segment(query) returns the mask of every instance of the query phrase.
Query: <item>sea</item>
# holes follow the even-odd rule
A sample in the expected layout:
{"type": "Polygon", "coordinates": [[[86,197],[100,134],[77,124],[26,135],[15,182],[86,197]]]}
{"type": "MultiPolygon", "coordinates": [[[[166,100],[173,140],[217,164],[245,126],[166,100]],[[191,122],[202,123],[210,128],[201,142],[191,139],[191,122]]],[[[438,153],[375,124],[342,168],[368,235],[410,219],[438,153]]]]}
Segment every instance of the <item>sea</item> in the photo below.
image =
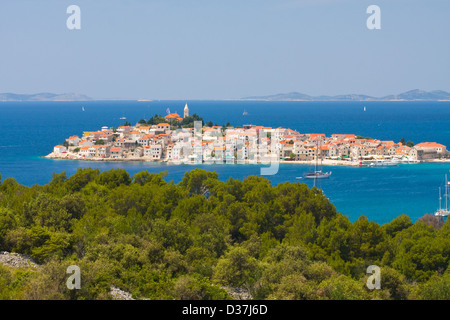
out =
{"type": "MultiPolygon", "coordinates": [[[[219,126],[229,123],[235,126],[247,124],[289,128],[304,133],[323,133],[329,136],[335,133],[355,134],[384,140],[422,142],[437,142],[450,147],[450,102],[443,101],[427,102],[410,101],[380,102],[347,101],[343,102],[267,101],[247,101],[231,100],[209,101],[156,101],[93,101],[71,102],[0,102],[0,173],[3,179],[10,177],[27,186],[47,184],[52,178],[52,174],[64,171],[69,176],[75,173],[78,168],[98,168],[103,171],[113,168],[124,168],[132,175],[143,170],[154,172],[168,171],[167,181],[179,182],[187,171],[197,168],[216,171],[220,179],[225,181],[230,177],[241,180],[250,175],[260,175],[263,165],[223,164],[181,165],[141,162],[101,162],[45,159],[41,157],[51,153],[54,145],[61,144],[71,135],[82,135],[84,131],[99,130],[102,126],[117,127],[127,121],[134,124],[141,119],[148,119],[156,114],[165,115],[168,110],[181,114],[187,102],[191,115],[195,113],[219,126]]],[[[432,213],[439,208],[439,188],[444,186],[445,174],[450,174],[450,163],[421,163],[417,164],[402,164],[396,167],[376,167],[324,166],[323,171],[332,171],[331,177],[316,183],[339,211],[355,222],[362,214],[370,220],[381,224],[386,223],[402,214],[407,214],[413,222],[428,213],[432,213]]],[[[315,182],[296,178],[311,170],[311,166],[302,164],[283,164],[275,175],[265,176],[274,185],[284,182],[305,183],[312,187],[315,182]]]]}

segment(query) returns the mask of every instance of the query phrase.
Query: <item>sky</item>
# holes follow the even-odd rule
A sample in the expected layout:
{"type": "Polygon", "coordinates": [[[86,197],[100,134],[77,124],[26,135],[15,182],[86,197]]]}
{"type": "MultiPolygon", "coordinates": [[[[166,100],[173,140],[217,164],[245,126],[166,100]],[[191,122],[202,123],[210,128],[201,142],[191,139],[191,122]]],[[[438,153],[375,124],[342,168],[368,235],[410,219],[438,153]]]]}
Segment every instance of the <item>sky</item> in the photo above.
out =
{"type": "Polygon", "coordinates": [[[0,0],[0,92],[29,93],[47,92],[58,93],[76,92],[98,99],[159,99],[163,100],[230,99],[295,91],[312,95],[331,95],[355,93],[376,96],[395,94],[414,89],[450,91],[450,0],[183,0],[40,0],[0,0]],[[369,15],[366,10],[369,5],[377,5],[381,10],[381,29],[369,30],[366,25],[369,15]],[[80,7],[81,30],[68,30],[66,22],[70,15],[66,11],[71,4],[80,7]]]}

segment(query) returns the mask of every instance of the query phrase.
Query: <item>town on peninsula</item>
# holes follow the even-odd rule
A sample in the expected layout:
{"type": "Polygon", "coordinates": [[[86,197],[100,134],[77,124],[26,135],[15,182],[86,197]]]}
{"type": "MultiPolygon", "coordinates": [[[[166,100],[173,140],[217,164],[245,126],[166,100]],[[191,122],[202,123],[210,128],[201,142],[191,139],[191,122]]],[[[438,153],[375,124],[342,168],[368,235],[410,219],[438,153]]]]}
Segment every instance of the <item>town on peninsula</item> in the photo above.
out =
{"type": "Polygon", "coordinates": [[[156,115],[148,121],[143,119],[134,125],[127,123],[117,128],[103,127],[97,131],[86,131],[81,137],[76,135],[66,138],[63,144],[56,145],[51,153],[44,158],[103,161],[154,161],[174,163],[255,163],[283,162],[310,163],[320,158],[324,165],[349,165],[362,166],[377,163],[414,163],[428,161],[448,161],[450,155],[446,146],[435,142],[423,142],[416,144],[402,140],[398,142],[381,140],[352,134],[333,134],[329,137],[321,133],[303,133],[287,128],[280,127],[276,128],[260,126],[251,124],[235,127],[229,124],[221,126],[215,125],[209,120],[205,125],[202,118],[195,114],[189,116],[189,108],[186,103],[182,117],[176,113],[170,113],[164,117],[156,115]]]}

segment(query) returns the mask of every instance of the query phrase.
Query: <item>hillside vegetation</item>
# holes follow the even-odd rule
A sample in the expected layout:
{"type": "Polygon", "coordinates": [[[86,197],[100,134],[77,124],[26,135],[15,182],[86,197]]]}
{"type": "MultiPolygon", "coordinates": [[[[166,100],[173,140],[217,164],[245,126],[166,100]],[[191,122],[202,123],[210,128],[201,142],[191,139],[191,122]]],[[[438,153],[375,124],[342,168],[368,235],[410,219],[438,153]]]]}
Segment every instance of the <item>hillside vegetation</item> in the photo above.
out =
{"type": "Polygon", "coordinates": [[[266,178],[251,176],[242,181],[231,179],[225,182],[219,180],[216,173],[198,169],[188,172],[178,184],[164,180],[166,173],[154,174],[144,171],[131,177],[123,168],[101,172],[97,169],[80,169],[68,179],[65,173],[55,174],[47,185],[27,187],[10,178],[0,181],[0,250],[27,255],[39,264],[38,268],[13,268],[0,264],[0,299],[110,299],[110,287],[114,286],[130,293],[137,299],[231,299],[244,290],[253,299],[450,299],[450,223],[439,223],[429,216],[414,223],[404,214],[387,224],[379,225],[362,216],[353,223],[336,209],[319,190],[300,183],[282,183],[274,187],[266,178]],[[381,267],[381,290],[366,289],[366,269],[370,264],[381,267]],[[81,271],[81,290],[68,290],[66,269],[69,265],[78,265],[81,271]]]}

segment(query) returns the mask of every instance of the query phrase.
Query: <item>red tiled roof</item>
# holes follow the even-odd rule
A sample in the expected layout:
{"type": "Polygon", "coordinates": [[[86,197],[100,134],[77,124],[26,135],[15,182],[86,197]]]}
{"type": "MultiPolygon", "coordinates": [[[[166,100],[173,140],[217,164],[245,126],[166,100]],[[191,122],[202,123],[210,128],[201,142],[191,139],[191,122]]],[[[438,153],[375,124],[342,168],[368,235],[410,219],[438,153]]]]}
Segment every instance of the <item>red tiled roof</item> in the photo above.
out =
{"type": "Polygon", "coordinates": [[[434,142],[424,142],[420,143],[414,146],[419,147],[428,147],[441,148],[445,147],[444,145],[434,142]]]}
{"type": "Polygon", "coordinates": [[[172,113],[164,117],[166,119],[175,119],[180,118],[180,115],[179,115],[175,113],[172,113]]]}

